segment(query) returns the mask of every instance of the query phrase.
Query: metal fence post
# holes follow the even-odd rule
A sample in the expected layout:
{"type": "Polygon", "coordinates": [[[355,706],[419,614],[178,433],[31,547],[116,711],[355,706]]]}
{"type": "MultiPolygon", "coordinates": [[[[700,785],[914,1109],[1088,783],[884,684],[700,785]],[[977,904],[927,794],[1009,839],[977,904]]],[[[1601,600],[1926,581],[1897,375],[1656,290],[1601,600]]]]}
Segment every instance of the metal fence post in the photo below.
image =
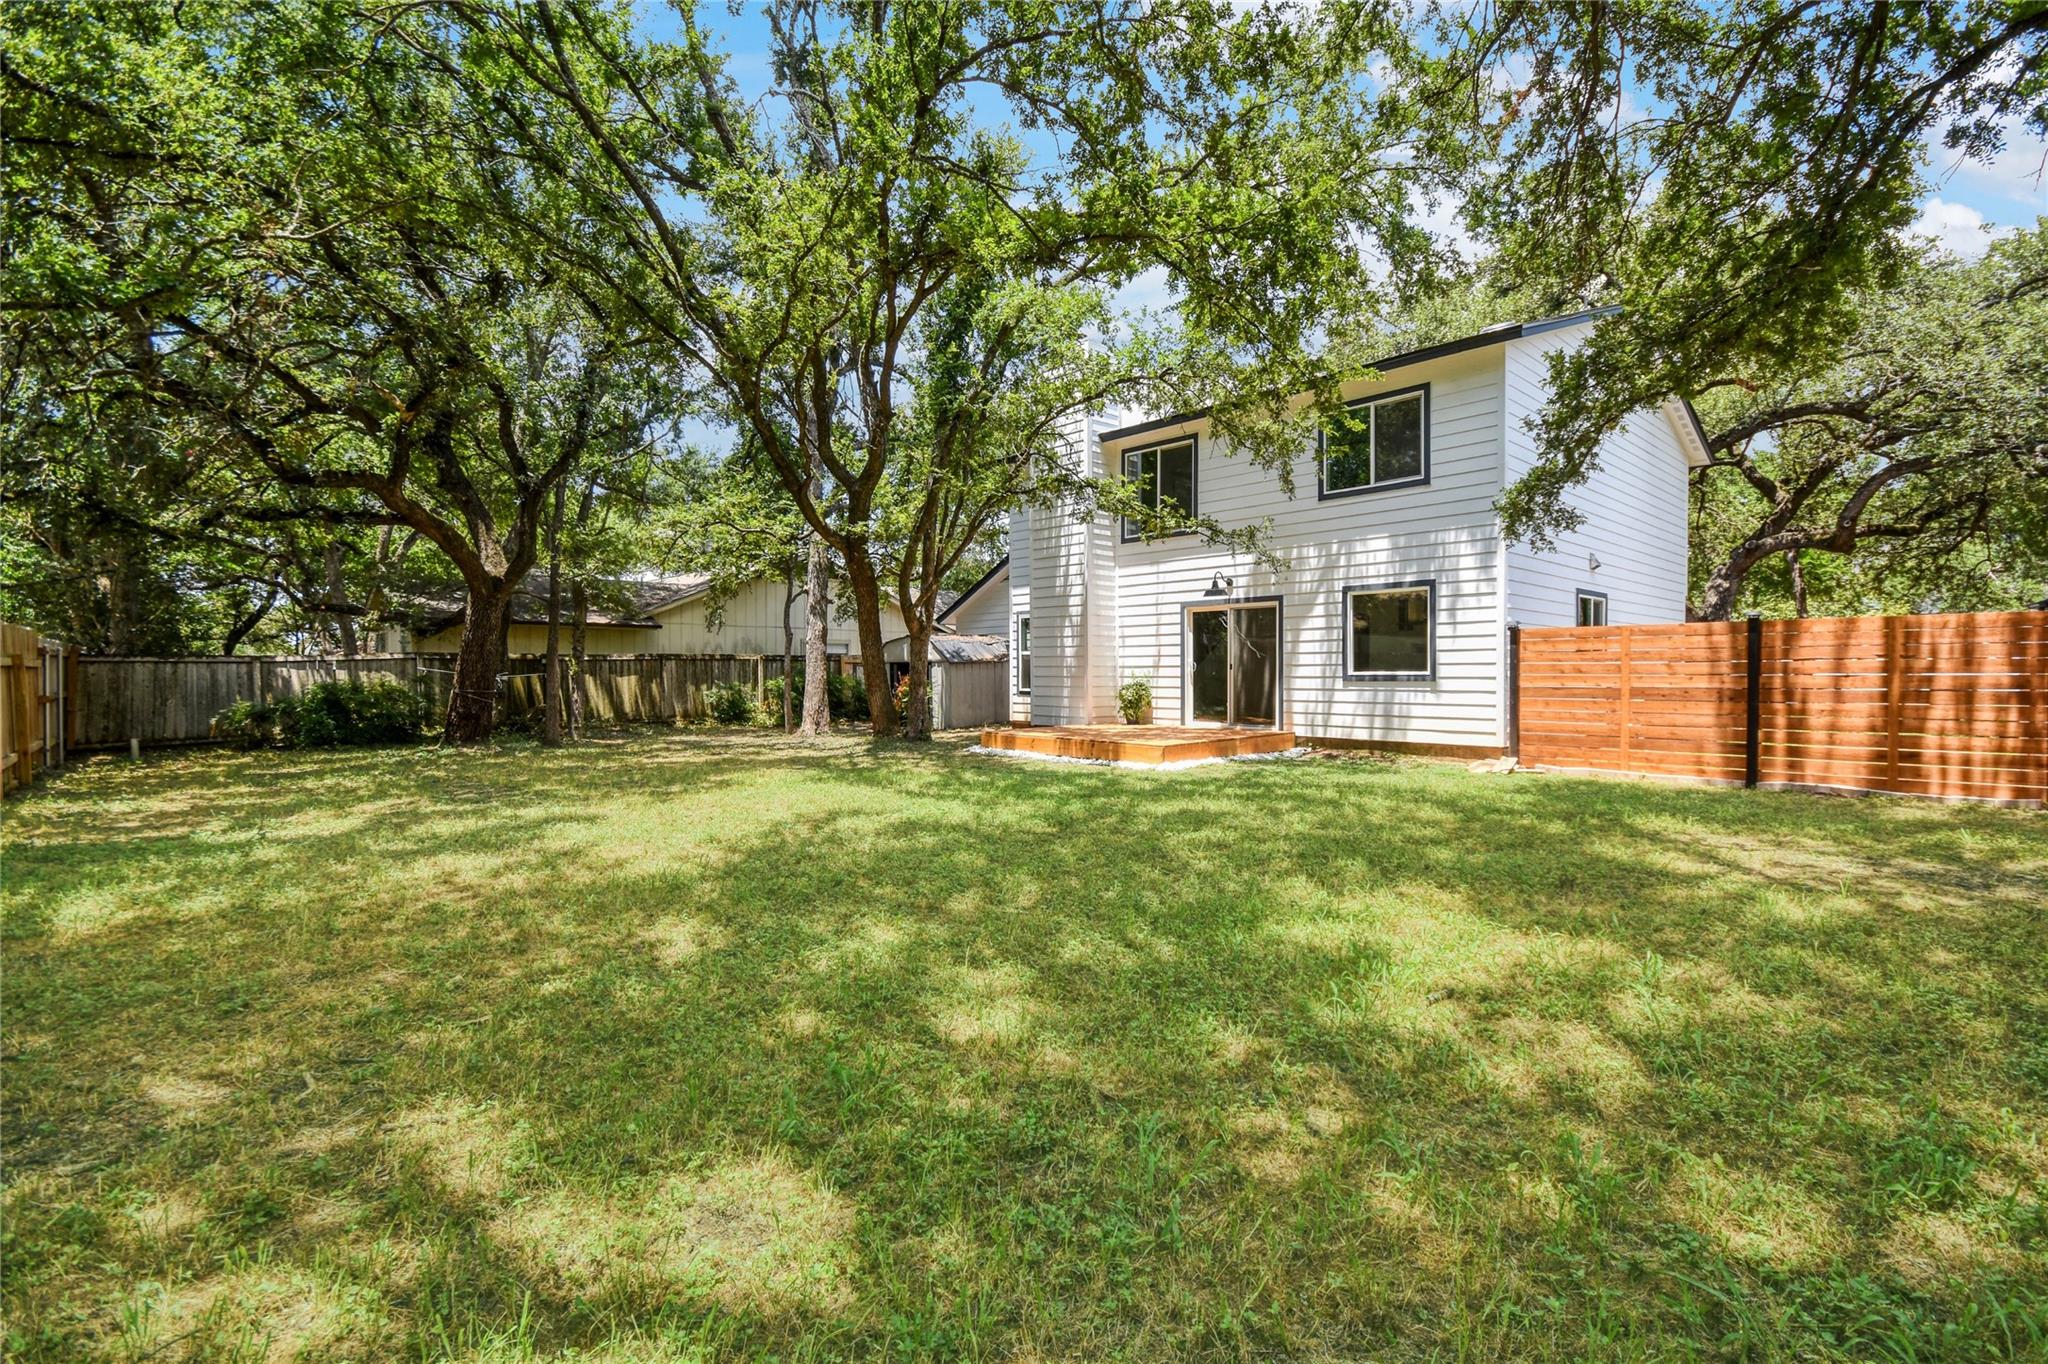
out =
{"type": "Polygon", "coordinates": [[[1754,788],[1758,785],[1760,770],[1760,735],[1763,631],[1760,613],[1752,611],[1747,616],[1747,682],[1745,744],[1745,788],[1754,788]]]}
{"type": "Polygon", "coordinates": [[[1519,649],[1521,630],[1519,623],[1511,620],[1507,627],[1507,636],[1505,756],[1512,759],[1519,759],[1519,712],[1520,708],[1519,687],[1520,676],[1519,649]]]}

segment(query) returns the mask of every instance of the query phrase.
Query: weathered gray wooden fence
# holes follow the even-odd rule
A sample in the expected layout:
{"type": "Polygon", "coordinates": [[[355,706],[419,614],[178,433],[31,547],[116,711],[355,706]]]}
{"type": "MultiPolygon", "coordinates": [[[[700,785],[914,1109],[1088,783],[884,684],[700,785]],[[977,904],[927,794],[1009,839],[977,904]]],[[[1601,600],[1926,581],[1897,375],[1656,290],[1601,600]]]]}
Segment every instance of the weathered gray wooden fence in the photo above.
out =
{"type": "MultiPolygon", "coordinates": [[[[266,702],[298,694],[317,683],[341,679],[371,680],[380,676],[421,691],[438,714],[447,706],[454,654],[370,654],[351,659],[265,655],[216,657],[79,657],[74,747],[83,748],[204,741],[210,737],[212,717],[238,701],[266,702]]],[[[645,654],[592,656],[586,660],[588,718],[595,724],[699,719],[708,715],[707,691],[720,683],[741,682],[762,700],[767,680],[781,675],[781,656],[645,654]]],[[[515,656],[500,679],[501,706],[508,717],[529,713],[540,706],[543,660],[537,656],[515,656]]]]}

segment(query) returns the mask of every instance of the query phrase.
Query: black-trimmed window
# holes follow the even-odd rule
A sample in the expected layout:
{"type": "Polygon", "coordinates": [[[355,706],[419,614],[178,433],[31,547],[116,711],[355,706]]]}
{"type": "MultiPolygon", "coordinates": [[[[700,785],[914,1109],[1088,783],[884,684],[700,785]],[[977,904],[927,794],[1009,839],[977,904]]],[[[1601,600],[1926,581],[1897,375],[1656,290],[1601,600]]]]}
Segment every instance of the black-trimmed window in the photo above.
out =
{"type": "Polygon", "coordinates": [[[1435,671],[1435,580],[1418,580],[1398,583],[1346,586],[1343,591],[1345,675],[1352,680],[1389,681],[1434,679],[1435,671]]]}
{"type": "Polygon", "coordinates": [[[1321,436],[1319,496],[1328,497],[1427,483],[1429,476],[1428,443],[1428,386],[1424,385],[1362,399],[1347,405],[1355,427],[1350,430],[1325,430],[1321,436]]]}
{"type": "Polygon", "coordinates": [[[1599,627],[1608,625],[1608,599],[1605,593],[1580,588],[1576,593],[1576,625],[1582,627],[1599,627]]]}
{"type": "Polygon", "coordinates": [[[1031,639],[1030,620],[1028,616],[1018,616],[1016,620],[1016,693],[1027,696],[1031,691],[1031,639]]]}
{"type": "MultiPolygon", "coordinates": [[[[1192,436],[1124,451],[1121,457],[1123,477],[1137,484],[1139,499],[1144,506],[1155,511],[1176,511],[1185,516],[1196,515],[1196,441],[1192,436]]],[[[1122,524],[1122,538],[1127,541],[1141,538],[1143,530],[1126,517],[1122,524]]]]}

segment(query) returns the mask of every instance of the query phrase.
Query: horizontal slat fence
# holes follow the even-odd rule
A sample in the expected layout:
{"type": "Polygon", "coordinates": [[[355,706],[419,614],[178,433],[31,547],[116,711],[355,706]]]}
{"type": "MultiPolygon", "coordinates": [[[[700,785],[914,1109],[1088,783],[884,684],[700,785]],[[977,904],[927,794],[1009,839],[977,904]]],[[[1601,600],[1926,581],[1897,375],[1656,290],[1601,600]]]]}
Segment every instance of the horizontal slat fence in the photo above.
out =
{"type": "MultiPolygon", "coordinates": [[[[446,709],[455,658],[454,654],[367,654],[354,658],[263,656],[151,658],[108,656],[78,658],[75,748],[94,748],[205,741],[214,715],[239,701],[271,702],[327,680],[387,678],[422,691],[437,715],[446,709]]],[[[762,700],[767,680],[781,675],[780,655],[593,655],[586,660],[588,719],[597,724],[706,718],[708,689],[724,682],[740,682],[762,700]]],[[[509,661],[499,689],[504,715],[522,715],[539,709],[542,686],[542,658],[518,655],[509,661]]]]}
{"type": "Polygon", "coordinates": [[[1517,757],[1526,765],[1630,772],[1736,782],[2029,802],[2048,800],[2048,611],[1520,630],[1516,666],[1517,757]]]}

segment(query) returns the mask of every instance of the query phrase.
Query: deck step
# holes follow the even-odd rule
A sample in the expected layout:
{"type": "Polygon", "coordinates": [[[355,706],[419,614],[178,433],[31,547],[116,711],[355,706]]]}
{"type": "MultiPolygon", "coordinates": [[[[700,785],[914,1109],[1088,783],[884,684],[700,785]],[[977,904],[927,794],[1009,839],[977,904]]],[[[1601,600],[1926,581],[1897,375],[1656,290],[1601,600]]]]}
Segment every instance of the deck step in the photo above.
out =
{"type": "Polygon", "coordinates": [[[986,748],[1061,757],[1147,764],[1151,765],[1282,752],[1297,747],[1292,730],[1166,726],[1076,725],[984,729],[981,742],[986,748]]]}

